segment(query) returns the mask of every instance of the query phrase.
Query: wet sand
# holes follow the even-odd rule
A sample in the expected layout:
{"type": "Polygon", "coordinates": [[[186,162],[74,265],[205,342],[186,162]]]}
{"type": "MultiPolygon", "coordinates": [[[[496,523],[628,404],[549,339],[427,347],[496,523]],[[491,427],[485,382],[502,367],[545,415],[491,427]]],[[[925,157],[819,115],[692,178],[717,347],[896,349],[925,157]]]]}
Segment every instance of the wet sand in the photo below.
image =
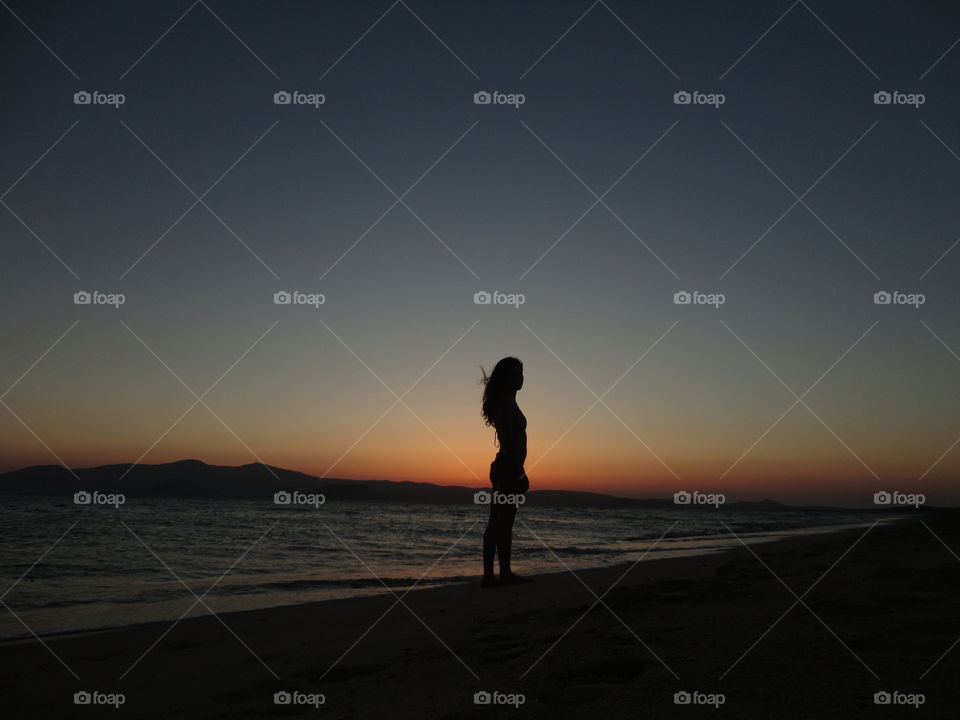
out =
{"type": "Polygon", "coordinates": [[[479,583],[412,591],[398,604],[390,594],[188,619],[167,633],[171,623],[155,623],[111,631],[44,638],[0,643],[0,694],[5,718],[57,717],[212,718],[312,716],[334,718],[478,718],[510,714],[539,718],[684,717],[873,718],[916,713],[929,717],[955,716],[960,706],[960,645],[947,652],[960,636],[960,558],[960,513],[925,513],[888,525],[786,539],[708,556],[647,560],[634,565],[537,576],[534,583],[480,590],[479,583]],[[74,705],[74,693],[83,690],[125,694],[122,707],[74,705]],[[876,706],[874,694],[889,691],[895,703],[924,700],[918,713],[913,706],[876,706]],[[495,700],[522,706],[474,704],[475,692],[493,692],[495,700]],[[274,704],[276,692],[291,692],[292,705],[274,704]],[[677,693],[691,693],[689,705],[675,703],[677,693]]]}

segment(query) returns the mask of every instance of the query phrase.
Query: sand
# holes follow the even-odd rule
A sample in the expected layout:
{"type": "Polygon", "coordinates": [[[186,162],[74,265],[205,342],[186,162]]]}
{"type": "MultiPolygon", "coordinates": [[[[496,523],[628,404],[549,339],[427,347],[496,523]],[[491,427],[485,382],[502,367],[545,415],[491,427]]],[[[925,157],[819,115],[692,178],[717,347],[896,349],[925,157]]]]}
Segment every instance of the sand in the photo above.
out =
{"type": "Polygon", "coordinates": [[[929,717],[955,716],[960,706],[960,645],[947,652],[960,636],[960,558],[960,531],[955,513],[932,513],[873,528],[793,538],[709,556],[644,561],[635,565],[537,576],[535,583],[481,590],[477,584],[413,590],[399,603],[389,594],[183,620],[144,655],[171,624],[157,623],[111,631],[44,638],[49,650],[35,639],[0,643],[3,718],[57,717],[208,718],[315,716],[333,718],[479,718],[510,715],[539,718],[665,718],[684,717],[871,718],[916,713],[929,717]],[[121,707],[74,705],[74,692],[124,693],[121,707]],[[275,705],[274,695],[297,692],[296,701],[320,705],[275,705]],[[497,706],[474,704],[475,692],[496,692],[497,706]],[[886,691],[902,706],[875,706],[874,694],[886,691]],[[690,705],[675,704],[677,692],[692,693],[690,705]]]}

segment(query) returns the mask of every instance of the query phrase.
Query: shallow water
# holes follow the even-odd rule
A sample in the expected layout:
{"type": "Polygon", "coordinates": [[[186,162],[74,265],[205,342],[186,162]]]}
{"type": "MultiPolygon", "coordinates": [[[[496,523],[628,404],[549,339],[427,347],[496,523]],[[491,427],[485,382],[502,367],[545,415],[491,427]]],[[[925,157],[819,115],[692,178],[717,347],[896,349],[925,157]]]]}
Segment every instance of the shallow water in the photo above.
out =
{"type": "MultiPolygon", "coordinates": [[[[119,507],[79,506],[49,497],[6,497],[0,511],[3,542],[1,559],[3,601],[10,611],[0,608],[0,638],[124,625],[291,604],[457,582],[475,581],[480,573],[480,545],[488,509],[484,506],[337,503],[315,507],[273,505],[272,501],[154,498],[128,503],[119,507]],[[198,602],[191,589],[209,608],[198,602]]],[[[527,505],[517,515],[513,551],[516,570],[528,574],[603,566],[634,560],[711,553],[740,543],[769,541],[780,537],[871,523],[879,515],[854,511],[742,511],[722,509],[654,509],[547,508],[527,505]]]]}

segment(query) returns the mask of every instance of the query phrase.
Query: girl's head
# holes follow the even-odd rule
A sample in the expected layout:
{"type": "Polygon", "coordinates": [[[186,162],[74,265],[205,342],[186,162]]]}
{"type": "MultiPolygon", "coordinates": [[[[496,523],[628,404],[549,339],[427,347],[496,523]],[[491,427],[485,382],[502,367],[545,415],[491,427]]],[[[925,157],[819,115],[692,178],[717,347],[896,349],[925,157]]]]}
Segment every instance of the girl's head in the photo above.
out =
{"type": "Polygon", "coordinates": [[[482,406],[482,414],[486,424],[496,426],[497,419],[495,415],[498,401],[503,397],[511,396],[521,389],[523,384],[523,363],[515,357],[510,356],[504,358],[497,362],[489,376],[481,366],[484,388],[482,406]]]}

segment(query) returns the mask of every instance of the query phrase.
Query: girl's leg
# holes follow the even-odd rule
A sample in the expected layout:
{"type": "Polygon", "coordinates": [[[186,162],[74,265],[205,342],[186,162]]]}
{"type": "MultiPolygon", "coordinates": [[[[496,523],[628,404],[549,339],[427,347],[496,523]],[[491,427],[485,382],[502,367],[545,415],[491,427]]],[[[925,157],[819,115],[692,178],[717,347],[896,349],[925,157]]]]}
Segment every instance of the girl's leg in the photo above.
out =
{"type": "Polygon", "coordinates": [[[494,579],[494,557],[497,546],[497,539],[499,532],[497,520],[497,516],[495,511],[496,505],[491,502],[490,513],[487,525],[483,537],[483,575],[485,580],[494,579]]]}
{"type": "Polygon", "coordinates": [[[501,579],[512,575],[511,568],[512,530],[517,509],[513,504],[499,505],[499,521],[497,527],[497,540],[496,545],[499,557],[499,566],[501,579]]]}

